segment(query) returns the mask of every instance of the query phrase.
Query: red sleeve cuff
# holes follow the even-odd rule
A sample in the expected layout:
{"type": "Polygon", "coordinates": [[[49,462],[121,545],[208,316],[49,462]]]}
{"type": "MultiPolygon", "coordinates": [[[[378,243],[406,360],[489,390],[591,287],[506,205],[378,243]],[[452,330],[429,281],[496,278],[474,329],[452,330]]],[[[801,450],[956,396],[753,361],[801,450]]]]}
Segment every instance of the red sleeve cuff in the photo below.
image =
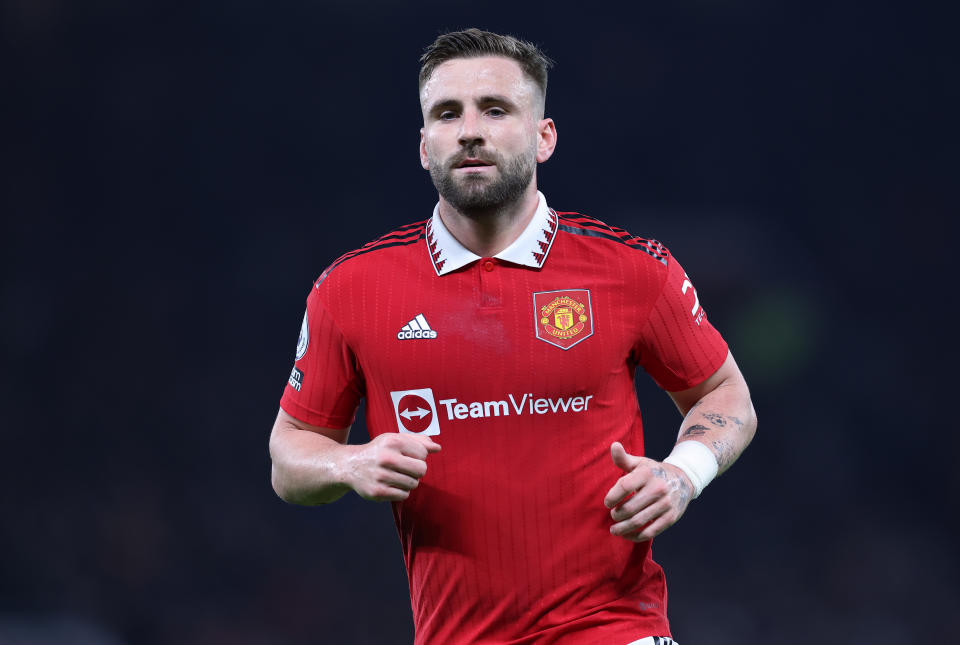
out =
{"type": "Polygon", "coordinates": [[[333,416],[315,411],[298,403],[285,392],[280,402],[280,406],[286,413],[300,421],[314,426],[332,429],[344,429],[349,427],[353,424],[356,415],[355,412],[348,417],[340,416],[333,416]]]}

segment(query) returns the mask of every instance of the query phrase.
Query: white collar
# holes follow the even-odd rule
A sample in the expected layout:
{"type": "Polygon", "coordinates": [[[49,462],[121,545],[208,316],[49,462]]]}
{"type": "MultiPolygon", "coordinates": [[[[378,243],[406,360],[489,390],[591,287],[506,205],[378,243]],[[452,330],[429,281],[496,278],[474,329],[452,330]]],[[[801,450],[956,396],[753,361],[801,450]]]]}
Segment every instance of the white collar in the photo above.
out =
{"type": "MultiPolygon", "coordinates": [[[[555,212],[547,207],[545,197],[538,191],[538,205],[533,217],[519,237],[506,248],[494,256],[499,259],[537,269],[541,268],[545,262],[558,228],[558,218],[555,212]]],[[[439,202],[434,209],[433,215],[426,225],[426,239],[432,262],[438,276],[455,271],[481,258],[463,246],[447,229],[439,215],[439,202]]]]}

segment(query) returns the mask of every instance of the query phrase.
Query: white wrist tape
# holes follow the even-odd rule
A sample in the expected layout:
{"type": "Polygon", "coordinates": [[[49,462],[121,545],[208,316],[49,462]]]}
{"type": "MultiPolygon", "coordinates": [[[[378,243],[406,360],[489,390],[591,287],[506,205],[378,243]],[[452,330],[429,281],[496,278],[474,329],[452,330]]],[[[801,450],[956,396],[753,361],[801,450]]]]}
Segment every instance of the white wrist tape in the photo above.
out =
{"type": "Polygon", "coordinates": [[[663,462],[676,466],[686,473],[694,487],[694,498],[698,497],[702,491],[716,476],[718,472],[718,463],[712,451],[703,444],[695,440],[689,440],[678,443],[670,454],[663,462]]]}

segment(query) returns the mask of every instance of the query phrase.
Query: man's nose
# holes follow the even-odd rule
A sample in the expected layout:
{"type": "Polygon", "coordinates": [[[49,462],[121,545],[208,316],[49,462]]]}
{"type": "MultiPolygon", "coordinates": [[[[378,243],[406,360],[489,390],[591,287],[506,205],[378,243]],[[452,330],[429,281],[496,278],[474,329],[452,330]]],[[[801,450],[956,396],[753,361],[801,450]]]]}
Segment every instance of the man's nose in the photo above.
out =
{"type": "Polygon", "coordinates": [[[458,140],[461,146],[469,146],[483,143],[482,125],[480,115],[474,111],[468,110],[463,115],[458,140]]]}

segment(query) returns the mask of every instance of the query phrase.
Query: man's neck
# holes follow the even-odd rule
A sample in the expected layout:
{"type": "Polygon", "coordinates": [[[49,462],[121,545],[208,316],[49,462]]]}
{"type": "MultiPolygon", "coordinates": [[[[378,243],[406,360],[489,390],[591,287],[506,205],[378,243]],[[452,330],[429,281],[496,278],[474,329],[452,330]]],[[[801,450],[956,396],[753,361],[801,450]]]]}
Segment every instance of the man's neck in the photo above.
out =
{"type": "Polygon", "coordinates": [[[476,255],[483,257],[491,257],[509,247],[523,232],[535,214],[538,206],[539,199],[535,181],[531,183],[519,200],[498,210],[479,217],[473,217],[462,214],[441,197],[439,203],[439,214],[448,231],[465,247],[476,255]]]}

